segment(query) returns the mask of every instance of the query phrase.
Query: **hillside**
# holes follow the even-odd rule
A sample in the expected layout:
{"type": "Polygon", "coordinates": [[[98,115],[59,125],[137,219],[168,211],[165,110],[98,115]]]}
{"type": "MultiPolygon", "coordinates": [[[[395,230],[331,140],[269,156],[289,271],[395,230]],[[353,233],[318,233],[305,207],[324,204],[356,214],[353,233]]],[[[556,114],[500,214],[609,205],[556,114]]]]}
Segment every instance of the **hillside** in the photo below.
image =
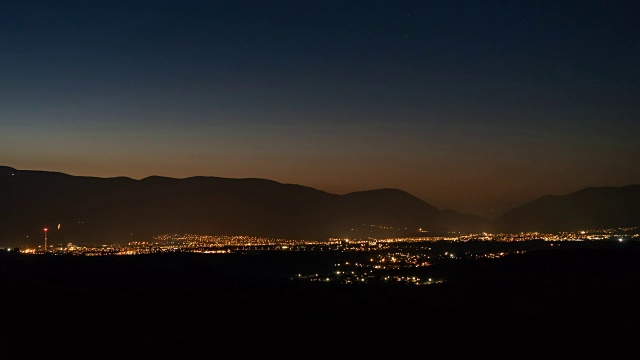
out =
{"type": "MultiPolygon", "coordinates": [[[[0,245],[10,246],[42,243],[44,227],[49,228],[50,244],[62,243],[87,244],[125,244],[132,241],[148,241],[153,236],[168,233],[190,233],[216,235],[241,235],[301,239],[326,239],[330,237],[369,236],[414,236],[419,228],[441,231],[467,230],[466,215],[450,211],[442,211],[406,192],[396,189],[380,189],[337,195],[304,186],[254,178],[238,179],[199,176],[181,179],[153,176],[138,180],[123,177],[109,178],[83,177],[54,172],[18,170],[3,166],[0,170],[0,245]]],[[[489,226],[487,221],[476,223],[476,230],[489,226]]]]}
{"type": "Polygon", "coordinates": [[[388,188],[360,191],[342,195],[333,194],[309,187],[256,178],[239,179],[197,176],[182,179],[152,176],[139,180],[123,177],[104,178],[77,176],[56,172],[21,170],[0,166],[0,246],[32,246],[42,244],[44,227],[49,228],[49,244],[126,244],[132,241],[150,241],[153,236],[170,233],[189,233],[209,235],[243,235],[295,239],[322,240],[332,237],[392,237],[425,235],[417,229],[436,234],[452,231],[471,232],[514,232],[529,231],[552,232],[640,226],[640,186],[588,188],[561,196],[545,196],[506,212],[494,220],[448,209],[441,210],[402,190],[388,188]]]}
{"type": "Polygon", "coordinates": [[[9,359],[30,358],[34,350],[48,355],[56,352],[83,357],[99,348],[101,355],[121,356],[124,348],[128,355],[191,358],[212,352],[233,356],[301,355],[410,356],[422,352],[456,358],[477,357],[532,359],[633,359],[637,357],[638,315],[635,305],[640,298],[636,289],[640,277],[640,248],[637,243],[604,242],[600,245],[542,249],[497,259],[465,260],[436,265],[432,271],[442,274],[448,281],[438,285],[414,286],[391,284],[365,286],[322,283],[297,283],[287,279],[292,272],[331,267],[341,257],[340,252],[258,252],[250,254],[164,254],[94,257],[0,254],[0,267],[7,310],[3,317],[1,357],[9,359]]]}
{"type": "Polygon", "coordinates": [[[630,185],[622,187],[592,187],[561,196],[545,196],[506,212],[495,220],[494,226],[497,231],[512,232],[529,231],[552,232],[624,227],[640,226],[640,185],[630,185]]]}

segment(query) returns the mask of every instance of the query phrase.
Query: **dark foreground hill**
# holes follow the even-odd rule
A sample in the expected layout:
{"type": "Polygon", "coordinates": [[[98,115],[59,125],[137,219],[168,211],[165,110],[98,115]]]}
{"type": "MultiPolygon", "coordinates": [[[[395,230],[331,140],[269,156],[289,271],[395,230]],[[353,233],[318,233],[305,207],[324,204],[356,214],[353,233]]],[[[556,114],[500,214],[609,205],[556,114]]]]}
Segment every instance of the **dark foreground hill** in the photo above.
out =
{"type": "Polygon", "coordinates": [[[43,241],[43,228],[49,228],[49,244],[126,244],[132,241],[148,241],[154,236],[169,233],[185,233],[215,235],[246,235],[266,237],[325,240],[330,237],[375,236],[398,236],[415,235],[420,228],[436,231],[477,231],[487,229],[489,220],[481,217],[440,210],[406,192],[396,189],[381,189],[337,195],[299,185],[285,184],[263,179],[235,179],[211,177],[195,177],[180,179],[153,176],[144,179],[84,177],[52,172],[18,170],[0,166],[0,244],[40,245],[43,241]]]}
{"type": "Polygon", "coordinates": [[[561,196],[545,196],[504,213],[495,220],[495,228],[501,231],[508,232],[532,231],[547,232],[574,231],[589,229],[597,229],[640,226],[640,185],[631,185],[622,187],[592,187],[561,196]]]}
{"type": "Polygon", "coordinates": [[[622,245],[613,243],[591,248],[574,248],[532,251],[499,259],[457,262],[436,269],[449,280],[443,284],[424,286],[357,286],[291,282],[286,275],[301,267],[309,271],[332,262],[330,252],[263,252],[217,255],[187,254],[93,257],[34,255],[6,255],[0,259],[0,273],[3,307],[0,355],[5,359],[31,358],[61,354],[67,357],[132,358],[229,358],[266,357],[270,358],[375,357],[444,356],[448,358],[485,357],[507,359],[636,359],[639,315],[637,286],[640,282],[640,247],[635,242],[622,245]]]}

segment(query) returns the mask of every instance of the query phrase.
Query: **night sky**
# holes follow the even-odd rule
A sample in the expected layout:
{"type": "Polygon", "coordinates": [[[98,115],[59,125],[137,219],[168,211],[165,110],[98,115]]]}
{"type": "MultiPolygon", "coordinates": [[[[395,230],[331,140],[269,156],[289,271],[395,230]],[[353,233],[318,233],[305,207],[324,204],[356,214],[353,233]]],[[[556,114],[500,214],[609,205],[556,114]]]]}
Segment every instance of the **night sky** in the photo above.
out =
{"type": "Polygon", "coordinates": [[[305,185],[337,194],[377,188],[401,188],[437,207],[491,216],[546,194],[562,195],[590,186],[623,186],[640,182],[640,1],[75,1],[2,0],[0,4],[0,164],[24,170],[47,170],[85,176],[144,178],[153,175],[174,177],[209,176],[240,178],[254,177],[305,185]]]}

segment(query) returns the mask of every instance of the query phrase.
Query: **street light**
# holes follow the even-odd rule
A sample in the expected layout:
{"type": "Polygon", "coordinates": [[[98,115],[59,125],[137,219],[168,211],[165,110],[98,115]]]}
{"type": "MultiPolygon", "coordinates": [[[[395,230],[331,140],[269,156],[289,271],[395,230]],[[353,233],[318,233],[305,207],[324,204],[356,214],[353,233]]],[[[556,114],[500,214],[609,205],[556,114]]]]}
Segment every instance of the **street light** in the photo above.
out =
{"type": "Polygon", "coordinates": [[[47,236],[48,228],[44,228],[44,235],[45,233],[44,240],[44,251],[46,254],[47,250],[47,236]]]}

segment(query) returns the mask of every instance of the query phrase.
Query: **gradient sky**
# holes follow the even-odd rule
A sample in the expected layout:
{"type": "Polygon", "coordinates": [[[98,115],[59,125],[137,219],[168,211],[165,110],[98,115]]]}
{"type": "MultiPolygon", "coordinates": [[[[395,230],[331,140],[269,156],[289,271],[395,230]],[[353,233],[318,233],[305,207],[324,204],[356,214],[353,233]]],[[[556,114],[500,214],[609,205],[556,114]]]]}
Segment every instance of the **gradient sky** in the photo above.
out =
{"type": "Polygon", "coordinates": [[[180,178],[200,175],[238,178],[255,177],[305,185],[338,194],[384,187],[401,188],[437,207],[490,216],[543,195],[568,193],[590,186],[619,186],[640,183],[640,3],[636,1],[51,1],[3,0],[0,5],[0,164],[24,170],[46,170],[86,176],[143,178],[154,174],[180,178]]]}

